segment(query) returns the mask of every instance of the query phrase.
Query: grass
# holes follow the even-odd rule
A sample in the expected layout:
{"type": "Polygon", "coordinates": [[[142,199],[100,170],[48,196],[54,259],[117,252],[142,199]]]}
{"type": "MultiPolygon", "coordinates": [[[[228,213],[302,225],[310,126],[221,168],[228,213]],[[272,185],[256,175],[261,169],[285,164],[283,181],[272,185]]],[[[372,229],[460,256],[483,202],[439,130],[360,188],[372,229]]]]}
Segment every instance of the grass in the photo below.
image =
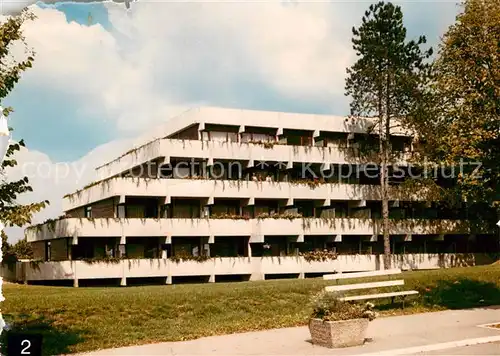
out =
{"type": "MultiPolygon", "coordinates": [[[[51,355],[166,341],[179,341],[213,335],[303,325],[307,323],[310,310],[308,304],[310,296],[333,282],[320,279],[280,280],[256,282],[164,286],[83,288],[32,286],[4,284],[6,301],[2,303],[4,318],[13,331],[24,331],[44,334],[44,354],[51,355]]],[[[441,270],[409,272],[391,278],[405,278],[405,289],[417,289],[421,295],[409,299],[404,310],[385,301],[377,302],[377,306],[383,315],[390,315],[482,306],[500,304],[500,265],[441,270]]]]}

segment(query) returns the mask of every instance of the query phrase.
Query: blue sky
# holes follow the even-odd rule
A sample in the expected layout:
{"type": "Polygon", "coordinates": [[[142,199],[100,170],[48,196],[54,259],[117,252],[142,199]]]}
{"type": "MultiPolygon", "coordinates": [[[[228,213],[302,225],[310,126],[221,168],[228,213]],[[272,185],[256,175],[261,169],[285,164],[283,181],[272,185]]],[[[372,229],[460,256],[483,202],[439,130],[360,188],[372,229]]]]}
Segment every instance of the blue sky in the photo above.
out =
{"type": "MultiPolygon", "coordinates": [[[[1,104],[15,108],[9,122],[14,128],[14,139],[24,138],[28,147],[16,157],[20,165],[7,172],[9,180],[28,175],[34,191],[19,198],[20,204],[49,199],[52,205],[35,216],[33,224],[62,214],[62,196],[96,180],[94,168],[120,155],[137,143],[133,139],[173,116],[192,107],[204,105],[280,111],[343,115],[348,114],[348,101],[344,94],[345,69],[355,60],[351,45],[351,29],[359,23],[370,2],[352,1],[283,4],[279,2],[142,2],[138,0],[127,11],[124,5],[111,2],[41,4],[32,7],[37,19],[24,26],[26,41],[36,52],[33,68],[26,71],[14,90],[1,104]],[[48,174],[24,172],[26,166],[44,169],[48,174]]],[[[424,33],[434,47],[448,26],[453,23],[458,7],[454,2],[411,1],[401,3],[409,36],[413,38],[424,33]]],[[[22,229],[11,229],[6,232],[12,242],[24,235],[22,229]]]]}
{"type": "Polygon", "coordinates": [[[53,8],[64,13],[68,22],[74,21],[82,25],[86,26],[94,24],[99,24],[107,30],[111,30],[112,26],[108,18],[108,11],[103,3],[85,3],[65,2],[61,2],[53,4],[46,4],[38,1],[37,6],[41,8],[53,8]]]}
{"type": "MultiPolygon", "coordinates": [[[[123,137],[131,137],[135,133],[115,129],[115,123],[104,110],[99,110],[100,103],[88,100],[87,106],[95,106],[94,112],[89,113],[81,109],[82,98],[76,93],[59,88],[43,87],[32,82],[22,80],[5,102],[16,110],[12,124],[15,128],[14,138],[24,138],[31,149],[42,151],[56,161],[70,161],[80,158],[98,145],[123,137]]],[[[218,56],[206,56],[205,67],[190,68],[188,64],[184,70],[155,74],[153,86],[161,91],[170,88],[170,99],[181,105],[195,103],[269,110],[322,113],[347,114],[348,102],[343,96],[341,82],[331,84],[338,86],[335,95],[325,94],[298,97],[267,83],[267,78],[255,74],[252,63],[242,63],[243,69],[224,77],[222,82],[210,75],[210,68],[218,65],[218,56]]],[[[64,14],[67,23],[75,22],[85,28],[100,26],[120,42],[122,56],[133,55],[134,47],[130,45],[135,39],[133,35],[124,36],[120,28],[116,28],[110,20],[110,6],[103,3],[62,3],[47,5],[39,3],[39,8],[54,9],[64,14]]],[[[434,45],[447,25],[452,22],[457,8],[453,2],[420,3],[416,2],[404,2],[405,20],[411,37],[424,33],[434,45]]],[[[347,51],[350,47],[349,40],[350,28],[358,22],[369,3],[361,2],[328,4],[323,6],[337,16],[343,11],[350,19],[342,28],[347,51]]],[[[208,44],[199,46],[197,56],[203,57],[212,45],[226,55],[245,55],[245,52],[225,52],[219,38],[206,36],[203,40],[208,44]]],[[[191,27],[182,26],[190,40],[201,32],[196,28],[190,33],[191,27]]],[[[178,41],[183,36],[174,33],[173,46],[183,46],[178,41]]],[[[122,17],[121,22],[133,22],[135,14],[122,17]]],[[[124,5],[120,4],[112,10],[126,13],[124,5]]],[[[204,21],[210,22],[210,12],[208,11],[204,21]]],[[[299,10],[303,4],[289,5],[299,10]]],[[[140,3],[132,3],[132,12],[140,3]]],[[[227,4],[228,8],[235,8],[238,4],[227,4]]],[[[218,68],[217,75],[225,68],[218,68]]],[[[94,80],[87,77],[82,80],[94,80]]],[[[100,53],[96,53],[97,61],[100,53]]],[[[235,46],[236,51],[241,46],[235,46]]]]}
{"type": "MultiPolygon", "coordinates": [[[[96,130],[96,124],[83,114],[76,111],[73,104],[77,99],[74,95],[46,88],[35,87],[21,80],[7,99],[7,104],[15,109],[14,120],[11,125],[15,128],[13,135],[14,139],[24,138],[30,148],[44,152],[57,161],[71,161],[81,157],[94,148],[115,138],[113,134],[113,127],[101,119],[100,129],[96,130]]],[[[68,23],[73,21],[83,26],[98,24],[109,31],[112,27],[108,19],[108,11],[102,3],[68,3],[47,4],[41,3],[36,4],[41,8],[52,8],[62,12],[65,16],[68,23]],[[91,17],[89,22],[89,13],[91,17]]]]}

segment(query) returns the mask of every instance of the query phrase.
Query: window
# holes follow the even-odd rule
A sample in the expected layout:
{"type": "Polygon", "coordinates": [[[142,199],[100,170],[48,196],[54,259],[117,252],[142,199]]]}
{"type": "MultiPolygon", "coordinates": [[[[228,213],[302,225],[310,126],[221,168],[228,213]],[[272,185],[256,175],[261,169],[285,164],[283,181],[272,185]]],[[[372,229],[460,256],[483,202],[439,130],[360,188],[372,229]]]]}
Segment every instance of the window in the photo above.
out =
{"type": "Polygon", "coordinates": [[[85,206],[85,210],[84,212],[85,218],[91,218],[92,216],[92,208],[91,206],[87,206],[86,208],[85,206]]]}
{"type": "Polygon", "coordinates": [[[173,176],[173,168],[171,164],[169,163],[170,164],[165,164],[160,166],[159,169],[159,174],[160,178],[172,178],[173,176]]]}
{"type": "Polygon", "coordinates": [[[121,204],[117,206],[117,217],[120,218],[124,218],[126,217],[125,210],[125,205],[121,204]]]}
{"type": "Polygon", "coordinates": [[[50,241],[46,241],[45,248],[45,259],[46,261],[50,261],[51,259],[51,243],[50,241]]]}
{"type": "Polygon", "coordinates": [[[234,132],[218,131],[203,131],[202,134],[201,139],[204,141],[228,142],[237,142],[238,140],[238,133],[234,132]]]}

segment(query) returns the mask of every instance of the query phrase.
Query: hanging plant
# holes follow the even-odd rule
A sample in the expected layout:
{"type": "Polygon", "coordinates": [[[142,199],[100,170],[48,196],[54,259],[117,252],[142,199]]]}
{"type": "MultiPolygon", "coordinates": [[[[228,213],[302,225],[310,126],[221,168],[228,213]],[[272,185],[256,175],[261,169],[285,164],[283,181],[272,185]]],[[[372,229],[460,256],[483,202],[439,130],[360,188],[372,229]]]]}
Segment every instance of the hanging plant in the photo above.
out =
{"type": "Polygon", "coordinates": [[[107,257],[103,257],[85,258],[81,259],[84,263],[91,264],[105,263],[106,264],[117,264],[125,258],[117,257],[105,256],[107,257]]]}
{"type": "Polygon", "coordinates": [[[237,215],[235,214],[221,213],[219,214],[214,214],[209,217],[211,219],[223,219],[242,220],[247,220],[251,219],[247,216],[237,215]]]}
{"type": "Polygon", "coordinates": [[[205,262],[211,259],[212,259],[212,257],[204,255],[196,256],[185,254],[181,254],[183,255],[178,255],[169,257],[169,260],[175,263],[179,263],[184,261],[195,261],[200,263],[205,262]]]}
{"type": "Polygon", "coordinates": [[[299,256],[303,257],[305,261],[310,262],[324,262],[328,261],[335,260],[338,258],[338,254],[335,252],[330,250],[324,249],[325,250],[311,251],[306,252],[302,253],[299,253],[299,256]]]}
{"type": "Polygon", "coordinates": [[[268,218],[277,219],[287,219],[291,220],[295,219],[302,218],[302,214],[298,213],[290,212],[285,212],[283,213],[272,213],[274,214],[264,213],[259,214],[255,217],[258,219],[270,219],[268,218]]]}
{"type": "Polygon", "coordinates": [[[97,185],[102,184],[105,186],[109,187],[110,181],[114,179],[116,179],[116,177],[109,177],[101,180],[95,181],[94,181],[86,185],[81,189],[77,190],[73,193],[69,193],[63,196],[63,198],[68,198],[72,201],[74,199],[75,195],[79,198],[80,198],[83,191],[97,185]]]}
{"type": "Polygon", "coordinates": [[[323,184],[327,184],[327,182],[323,179],[325,178],[316,178],[312,179],[293,179],[289,181],[292,184],[299,185],[304,184],[308,185],[311,189],[313,189],[323,184]]]}
{"type": "Polygon", "coordinates": [[[272,149],[276,143],[271,141],[253,140],[251,140],[246,143],[251,144],[261,145],[266,149],[272,149]]]}
{"type": "Polygon", "coordinates": [[[27,230],[34,229],[38,232],[42,231],[44,226],[47,225],[49,231],[54,232],[55,232],[56,223],[60,220],[61,220],[67,217],[64,215],[62,215],[54,219],[50,218],[45,220],[44,222],[34,225],[30,226],[26,229],[29,229],[27,230]]]}

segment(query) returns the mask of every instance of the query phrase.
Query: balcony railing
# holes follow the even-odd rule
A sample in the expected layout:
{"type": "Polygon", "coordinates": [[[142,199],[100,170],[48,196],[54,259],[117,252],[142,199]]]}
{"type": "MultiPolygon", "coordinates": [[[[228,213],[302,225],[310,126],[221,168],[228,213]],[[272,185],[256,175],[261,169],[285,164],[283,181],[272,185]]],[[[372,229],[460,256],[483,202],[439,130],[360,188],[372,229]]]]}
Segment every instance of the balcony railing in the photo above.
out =
{"type": "MultiPolygon", "coordinates": [[[[376,270],[383,266],[382,256],[374,255],[352,255],[350,256],[340,256],[335,260],[307,262],[301,257],[237,257],[213,258],[204,262],[187,261],[183,262],[174,262],[167,259],[128,259],[113,263],[100,262],[90,264],[84,261],[71,261],[49,262],[35,264],[28,262],[18,262],[18,266],[10,271],[9,279],[26,280],[30,281],[41,280],[63,280],[84,279],[160,277],[205,276],[230,275],[248,275],[261,277],[266,275],[281,274],[291,274],[326,273],[376,270]]],[[[488,263],[492,259],[483,254],[409,254],[405,255],[392,255],[392,267],[406,269],[428,269],[465,266],[488,263]]]]}
{"type": "MultiPolygon", "coordinates": [[[[152,160],[162,157],[181,157],[211,160],[224,160],[258,162],[260,161],[329,164],[357,164],[367,161],[354,154],[350,148],[336,147],[306,146],[295,146],[275,144],[271,147],[263,144],[230,142],[220,142],[193,140],[162,139],[150,143],[134,150],[96,169],[99,179],[105,179],[119,174],[152,160]]],[[[405,160],[403,158],[398,164],[404,164],[405,160]]]]}
{"type": "MultiPolygon", "coordinates": [[[[66,237],[109,237],[132,236],[136,237],[207,236],[249,236],[251,242],[264,242],[264,236],[298,236],[299,240],[305,235],[381,235],[381,221],[372,219],[336,218],[295,218],[285,219],[272,217],[265,219],[206,219],[202,218],[194,219],[103,219],[67,218],[32,227],[27,230],[28,241],[35,241],[66,237]]],[[[403,220],[391,220],[390,233],[399,235],[412,234],[461,234],[469,232],[468,223],[463,221],[447,220],[427,220],[405,219],[403,220]]]]}
{"type": "MultiPolygon", "coordinates": [[[[311,184],[307,181],[299,182],[269,182],[265,181],[257,182],[245,180],[176,179],[156,179],[152,180],[140,178],[113,178],[67,196],[63,201],[63,210],[67,211],[112,197],[129,196],[160,197],[208,198],[271,199],[338,200],[380,200],[380,187],[375,185],[368,185],[333,183],[324,183],[320,182],[311,184]]],[[[396,187],[391,187],[391,200],[423,200],[422,196],[407,190],[396,187]]]]}

